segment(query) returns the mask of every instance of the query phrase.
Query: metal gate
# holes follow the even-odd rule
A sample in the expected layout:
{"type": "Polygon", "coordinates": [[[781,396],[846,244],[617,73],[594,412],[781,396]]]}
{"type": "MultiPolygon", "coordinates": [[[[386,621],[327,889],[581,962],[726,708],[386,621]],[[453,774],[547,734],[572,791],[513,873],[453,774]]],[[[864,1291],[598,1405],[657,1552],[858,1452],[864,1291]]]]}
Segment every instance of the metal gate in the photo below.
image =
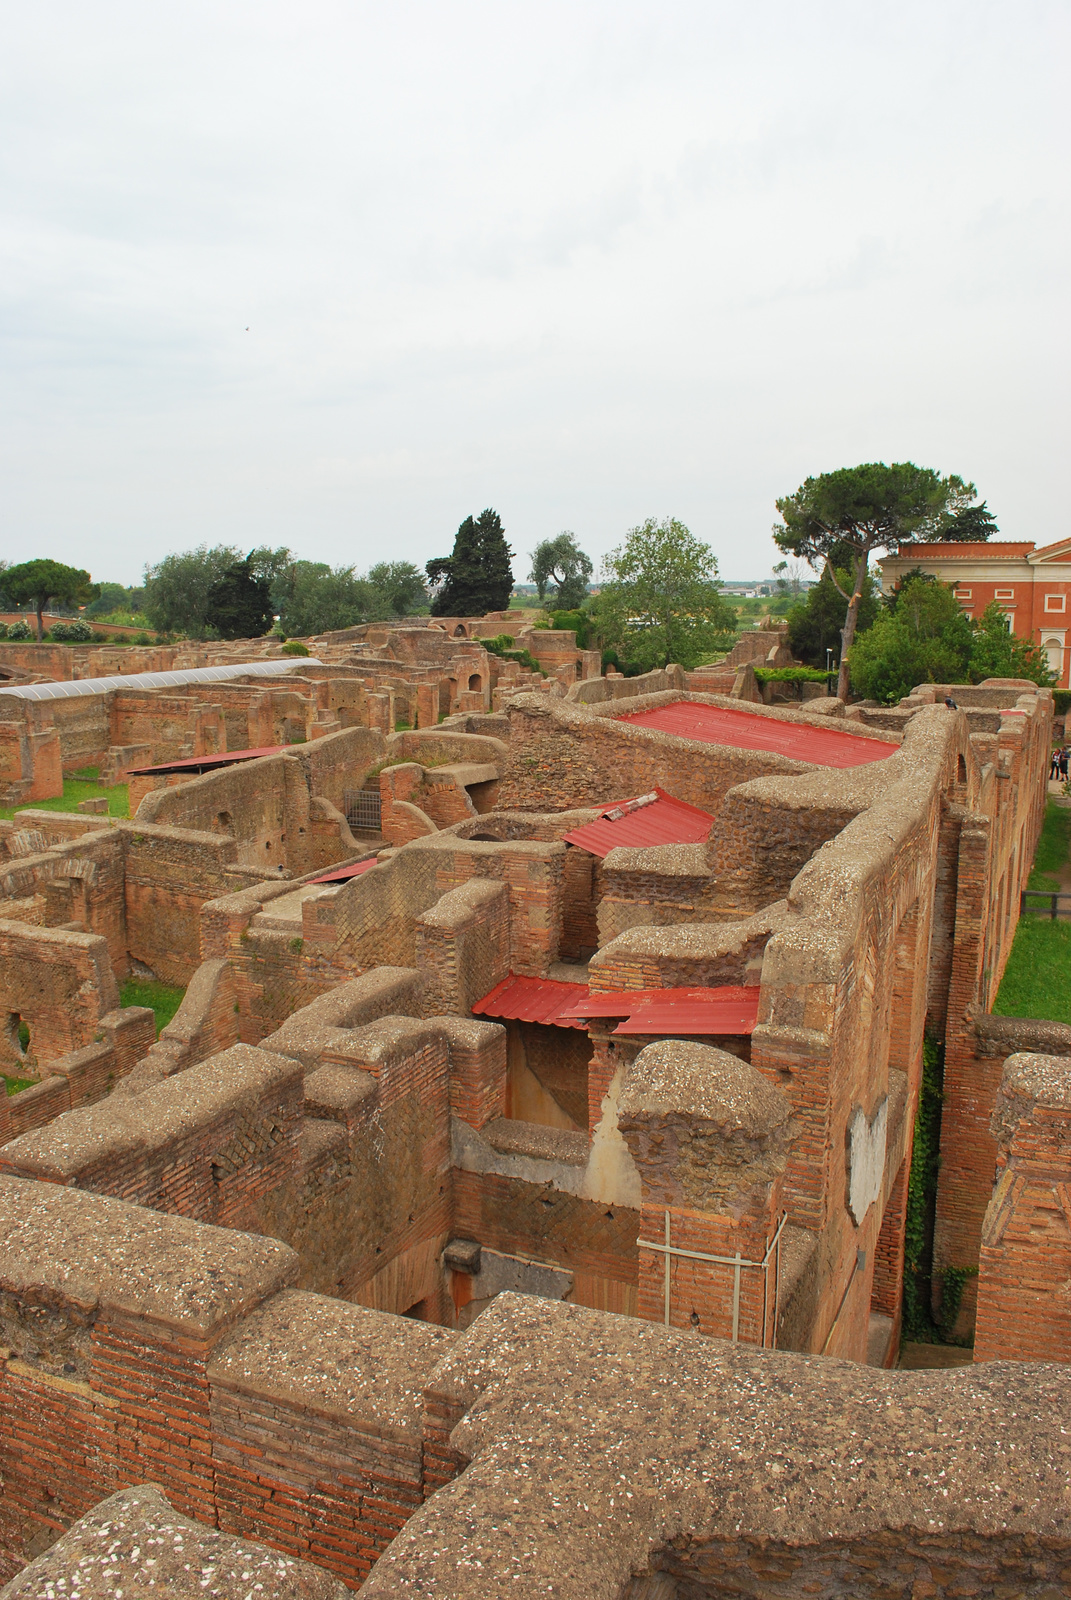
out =
{"type": "Polygon", "coordinates": [[[344,791],[344,809],[347,821],[352,831],[366,831],[377,832],[381,831],[381,793],[377,790],[352,790],[344,791]]]}

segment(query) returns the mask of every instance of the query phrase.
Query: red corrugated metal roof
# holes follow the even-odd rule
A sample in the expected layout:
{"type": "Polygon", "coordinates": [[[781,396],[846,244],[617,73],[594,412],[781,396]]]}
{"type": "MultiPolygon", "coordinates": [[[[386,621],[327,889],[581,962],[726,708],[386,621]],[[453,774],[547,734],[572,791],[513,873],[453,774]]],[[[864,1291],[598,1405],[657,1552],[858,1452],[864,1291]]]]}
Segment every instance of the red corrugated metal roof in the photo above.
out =
{"type": "Polygon", "coordinates": [[[760,995],[759,986],[728,986],[658,989],[645,991],[595,992],[577,1004],[573,1014],[579,1017],[620,1017],[624,1019],[613,1032],[624,1034],[750,1035],[756,1026],[760,995]]]}
{"type": "Polygon", "coordinates": [[[335,869],[325,874],[307,881],[315,884],[324,883],[341,882],[362,874],[377,865],[377,858],[373,857],[364,861],[351,865],[335,869]]]}
{"type": "Polygon", "coordinates": [[[651,710],[624,715],[617,719],[701,742],[781,754],[791,759],[836,768],[848,768],[887,758],[898,747],[885,742],[836,730],[790,722],[741,711],[682,701],[651,710]]]}
{"type": "Polygon", "coordinates": [[[711,815],[670,795],[656,786],[653,792],[657,799],[616,819],[608,815],[620,806],[635,805],[634,801],[618,802],[602,807],[603,817],[598,821],[584,825],[564,835],[564,841],[579,847],[602,859],[614,848],[623,847],[641,848],[668,844],[705,842],[714,820],[711,815]]]}
{"type": "Polygon", "coordinates": [[[575,1019],[576,1004],[588,995],[587,985],[511,974],[471,1007],[474,1015],[584,1029],[586,1023],[575,1019]]]}
{"type": "Polygon", "coordinates": [[[156,773],[165,773],[196,767],[206,770],[211,768],[222,767],[239,762],[280,753],[287,746],[276,746],[224,752],[181,759],[156,765],[127,769],[129,775],[150,775],[156,773]]]}

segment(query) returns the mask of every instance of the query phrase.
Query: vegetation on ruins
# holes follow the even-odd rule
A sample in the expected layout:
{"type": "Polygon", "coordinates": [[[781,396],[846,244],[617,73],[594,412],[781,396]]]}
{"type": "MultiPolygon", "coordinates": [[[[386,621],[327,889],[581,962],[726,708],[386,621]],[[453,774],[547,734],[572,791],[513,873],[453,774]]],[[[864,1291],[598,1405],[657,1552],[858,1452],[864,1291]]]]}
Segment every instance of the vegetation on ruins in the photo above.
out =
{"type": "Polygon", "coordinates": [[[622,545],[606,556],[606,578],[590,609],[604,647],[617,653],[633,668],[644,671],[675,662],[691,670],[710,652],[729,647],[736,632],[736,613],[723,596],[714,553],[675,518],[649,519],[629,531],[622,545]]]}
{"type": "Polygon", "coordinates": [[[220,638],[229,640],[261,637],[268,632],[274,619],[269,578],[256,574],[253,568],[254,555],[251,551],[243,560],[231,564],[210,586],[206,600],[205,618],[207,629],[220,638]]]}
{"type": "Polygon", "coordinates": [[[932,538],[979,539],[977,511],[966,523],[960,520],[976,498],[976,487],[955,475],[945,476],[910,462],[887,464],[878,462],[809,477],[794,493],[775,501],[783,522],[773,528],[775,541],[782,550],[807,561],[816,570],[827,566],[847,603],[842,631],[838,695],[846,700],[849,690],[849,654],[855,637],[871,553],[932,538]],[[845,588],[837,577],[837,568],[846,565],[850,566],[851,586],[845,588]]]}
{"type": "Polygon", "coordinates": [[[102,787],[98,781],[98,767],[87,767],[70,776],[64,775],[62,796],[32,800],[17,808],[0,808],[0,818],[12,820],[19,809],[52,810],[69,813],[77,810],[78,805],[84,800],[106,798],[108,802],[108,814],[114,817],[125,817],[129,816],[128,795],[128,786],[124,784],[102,787]]]}
{"type": "Polygon", "coordinates": [[[88,571],[74,568],[47,558],[37,558],[7,568],[2,577],[4,593],[17,605],[30,604],[35,608],[37,622],[37,637],[40,642],[44,636],[43,612],[51,600],[67,606],[86,604],[95,598],[97,592],[88,571]]]}
{"type": "Polygon", "coordinates": [[[580,607],[587,598],[589,581],[593,570],[592,560],[577,546],[575,535],[566,529],[555,538],[543,540],[531,554],[532,566],[530,576],[536,587],[540,606],[545,603],[548,588],[553,586],[552,600],[558,610],[573,610],[580,607]]]}
{"type": "Polygon", "coordinates": [[[470,516],[459,526],[451,556],[432,558],[426,565],[427,578],[433,593],[431,613],[438,616],[479,616],[508,607],[513,585],[511,562],[514,553],[507,543],[499,514],[487,507],[475,520],[470,516]]]}
{"type": "Polygon", "coordinates": [[[993,601],[976,621],[964,614],[953,587],[923,573],[907,574],[886,601],[874,624],[854,641],[849,662],[852,684],[864,695],[892,705],[919,683],[977,683],[988,677],[1017,677],[1048,685],[1055,680],[1044,654],[1032,640],[1014,635],[998,605],[993,601]]]}
{"type": "Polygon", "coordinates": [[[185,988],[161,983],[157,979],[134,978],[126,979],[120,991],[120,1003],[122,1007],[143,1006],[154,1010],[157,1036],[171,1022],[185,995],[185,988]]]}

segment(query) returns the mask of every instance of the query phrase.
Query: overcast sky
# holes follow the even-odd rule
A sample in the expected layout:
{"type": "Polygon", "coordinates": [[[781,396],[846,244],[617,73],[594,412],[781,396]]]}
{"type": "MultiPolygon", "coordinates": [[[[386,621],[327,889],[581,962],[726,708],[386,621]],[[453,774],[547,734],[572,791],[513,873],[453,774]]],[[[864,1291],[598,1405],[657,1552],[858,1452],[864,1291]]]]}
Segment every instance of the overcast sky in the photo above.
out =
{"type": "Polygon", "coordinates": [[[536,542],[569,527],[596,561],[645,516],[676,515],[713,547],[727,579],[769,572],[774,501],[810,474],[871,459],[906,459],[973,478],[1009,539],[1066,537],[1068,4],[974,0],[769,0],[367,3],[187,0],[181,5],[6,0],[0,37],[0,557],[53,556],[129,584],[149,561],[202,542],[287,544],[301,556],[355,565],[449,553],[459,521],[491,504],[501,513],[523,580],[536,542]]]}

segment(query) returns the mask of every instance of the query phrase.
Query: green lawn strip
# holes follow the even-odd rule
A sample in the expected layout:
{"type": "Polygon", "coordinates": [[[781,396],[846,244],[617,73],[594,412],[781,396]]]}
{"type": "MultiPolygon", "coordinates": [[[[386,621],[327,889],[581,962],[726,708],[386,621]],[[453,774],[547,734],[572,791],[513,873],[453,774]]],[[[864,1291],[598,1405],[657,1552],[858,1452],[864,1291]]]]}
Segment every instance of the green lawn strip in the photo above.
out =
{"type": "Polygon", "coordinates": [[[108,815],[127,818],[129,814],[127,785],[104,788],[97,782],[98,768],[88,768],[81,771],[77,776],[64,778],[63,796],[26,802],[17,808],[0,808],[0,817],[13,821],[17,811],[28,809],[41,809],[65,812],[76,812],[78,803],[86,799],[105,797],[108,801],[108,815]]]}
{"type": "Polygon", "coordinates": [[[1048,1020],[1071,1024],[1071,922],[1052,922],[1048,917],[1027,912],[1019,921],[1012,949],[994,1007],[994,1014],[1048,1020]]]}
{"type": "Polygon", "coordinates": [[[1058,875],[1071,856],[1071,808],[1057,805],[1051,797],[1047,802],[1044,820],[1036,851],[1032,872],[1027,887],[1042,890],[1058,888],[1058,875]]]}
{"type": "Polygon", "coordinates": [[[132,978],[123,983],[120,995],[121,1007],[142,1006],[150,1007],[155,1012],[157,1036],[173,1018],[185,994],[185,989],[164,984],[155,980],[132,978]]]}

